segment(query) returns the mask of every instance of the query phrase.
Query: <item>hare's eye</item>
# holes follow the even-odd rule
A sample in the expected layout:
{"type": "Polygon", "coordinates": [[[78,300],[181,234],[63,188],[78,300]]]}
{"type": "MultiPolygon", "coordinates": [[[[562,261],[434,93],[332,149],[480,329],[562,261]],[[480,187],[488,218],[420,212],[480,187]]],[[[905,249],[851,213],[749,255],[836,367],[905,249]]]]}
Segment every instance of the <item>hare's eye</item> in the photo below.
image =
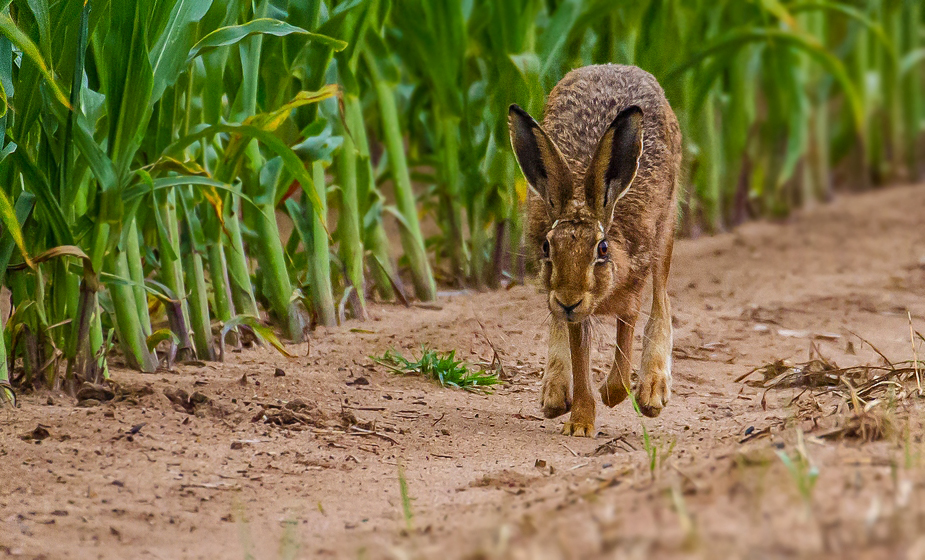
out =
{"type": "Polygon", "coordinates": [[[543,242],[542,248],[543,254],[545,258],[548,258],[550,253],[550,246],[548,240],[547,240],[543,242]]]}
{"type": "Polygon", "coordinates": [[[598,259],[605,259],[607,255],[608,251],[608,245],[606,240],[601,240],[598,245],[597,250],[598,259]]]}

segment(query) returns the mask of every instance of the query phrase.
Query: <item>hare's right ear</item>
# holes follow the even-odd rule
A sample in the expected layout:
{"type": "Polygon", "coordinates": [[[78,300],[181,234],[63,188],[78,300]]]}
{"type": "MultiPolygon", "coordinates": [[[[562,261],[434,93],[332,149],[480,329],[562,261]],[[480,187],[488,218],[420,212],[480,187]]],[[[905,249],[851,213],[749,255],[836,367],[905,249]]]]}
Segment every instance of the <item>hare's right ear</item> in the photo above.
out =
{"type": "Polygon", "coordinates": [[[643,110],[635,104],[621,111],[602,135],[590,164],[585,181],[585,191],[587,204],[598,216],[602,224],[609,224],[613,218],[616,203],[627,192],[636,176],[643,147],[643,110]]]}
{"type": "Polygon", "coordinates": [[[513,150],[530,188],[546,202],[550,217],[558,216],[572,195],[568,167],[562,155],[556,146],[530,115],[516,104],[511,104],[509,111],[509,126],[513,150]]]}

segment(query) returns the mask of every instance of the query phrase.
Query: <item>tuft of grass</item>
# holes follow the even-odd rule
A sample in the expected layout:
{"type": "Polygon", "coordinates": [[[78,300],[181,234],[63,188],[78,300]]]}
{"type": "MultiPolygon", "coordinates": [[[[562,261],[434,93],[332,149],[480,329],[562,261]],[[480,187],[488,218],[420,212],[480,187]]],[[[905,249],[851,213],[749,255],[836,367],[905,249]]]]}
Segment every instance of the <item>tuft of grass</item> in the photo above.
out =
{"type": "Polygon", "coordinates": [[[396,374],[405,375],[418,375],[438,381],[442,386],[488,393],[492,392],[486,388],[502,383],[496,373],[485,370],[473,371],[461,360],[456,359],[454,350],[446,352],[441,352],[422,346],[422,356],[415,361],[406,358],[393,350],[386,351],[381,357],[370,356],[371,360],[390,369],[396,374]]]}
{"type": "Polygon", "coordinates": [[[238,526],[238,532],[239,542],[243,550],[244,556],[244,560],[255,560],[254,549],[255,549],[249,520],[246,515],[244,504],[240,500],[236,495],[232,502],[233,517],[236,521],[238,526]]]}
{"type": "Polygon", "coordinates": [[[413,531],[413,522],[412,499],[409,492],[407,481],[402,463],[399,460],[398,465],[398,472],[399,486],[402,505],[403,515],[406,527],[409,534],[413,531]]]}
{"type": "Polygon", "coordinates": [[[679,484],[673,484],[670,491],[673,507],[678,516],[680,526],[684,536],[682,547],[686,552],[693,552],[697,547],[700,541],[696,523],[688,508],[679,484]]]}
{"type": "Polygon", "coordinates": [[[792,456],[781,450],[775,451],[785,466],[799,493],[806,507],[807,514],[811,513],[812,494],[819,475],[819,470],[811,461],[806,450],[802,431],[797,429],[797,440],[796,451],[792,456]]]}
{"type": "Polygon", "coordinates": [[[660,456],[659,451],[659,446],[649,434],[644,422],[642,421],[643,415],[633,393],[629,391],[629,398],[636,413],[639,418],[643,434],[643,447],[649,459],[649,464],[650,476],[654,479],[659,463],[664,464],[673,451],[677,440],[672,440],[666,450],[660,456]]]}
{"type": "Polygon", "coordinates": [[[297,529],[298,527],[298,521],[293,517],[287,517],[283,522],[283,532],[280,538],[278,557],[281,560],[294,560],[298,557],[301,547],[299,542],[297,529]]]}

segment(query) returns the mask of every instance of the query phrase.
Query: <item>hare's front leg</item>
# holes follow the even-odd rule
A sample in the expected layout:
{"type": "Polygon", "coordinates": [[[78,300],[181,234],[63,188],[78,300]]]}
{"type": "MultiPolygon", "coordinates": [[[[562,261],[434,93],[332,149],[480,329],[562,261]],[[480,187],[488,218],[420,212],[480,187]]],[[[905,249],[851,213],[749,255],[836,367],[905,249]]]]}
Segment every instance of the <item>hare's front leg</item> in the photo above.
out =
{"type": "Polygon", "coordinates": [[[573,404],[569,421],[564,424],[563,431],[565,435],[592,437],[596,436],[595,425],[595,399],[592,391],[590,375],[590,320],[586,320],[580,323],[568,323],[568,337],[571,354],[574,390],[573,404]]]}
{"type": "Polygon", "coordinates": [[[656,417],[667,404],[670,397],[671,383],[672,348],[672,325],[670,305],[667,290],[667,286],[673,241],[669,239],[665,253],[658,259],[653,267],[653,297],[651,313],[644,332],[643,348],[640,369],[640,381],[636,396],[641,412],[649,417],[656,417]]]}
{"type": "Polygon", "coordinates": [[[565,321],[554,318],[550,319],[549,350],[548,359],[543,378],[541,398],[542,412],[546,418],[555,418],[568,412],[572,405],[572,376],[571,357],[569,348],[568,331],[565,321]]]}

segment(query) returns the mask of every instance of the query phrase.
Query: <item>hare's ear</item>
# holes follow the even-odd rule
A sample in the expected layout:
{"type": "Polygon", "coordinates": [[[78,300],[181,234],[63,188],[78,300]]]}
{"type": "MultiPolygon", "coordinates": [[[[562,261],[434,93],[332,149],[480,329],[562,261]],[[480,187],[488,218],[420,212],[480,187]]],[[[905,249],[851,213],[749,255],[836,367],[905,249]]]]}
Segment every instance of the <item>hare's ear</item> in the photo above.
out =
{"type": "Polygon", "coordinates": [[[628,191],[636,175],[642,150],[643,136],[643,111],[636,105],[627,108],[620,112],[601,137],[585,178],[585,191],[587,204],[599,218],[603,224],[609,224],[613,217],[613,213],[616,202],[628,191]]]}
{"type": "Polygon", "coordinates": [[[550,217],[558,216],[572,195],[568,168],[560,151],[530,115],[514,103],[509,110],[509,126],[513,150],[530,188],[546,202],[550,217]]]}

